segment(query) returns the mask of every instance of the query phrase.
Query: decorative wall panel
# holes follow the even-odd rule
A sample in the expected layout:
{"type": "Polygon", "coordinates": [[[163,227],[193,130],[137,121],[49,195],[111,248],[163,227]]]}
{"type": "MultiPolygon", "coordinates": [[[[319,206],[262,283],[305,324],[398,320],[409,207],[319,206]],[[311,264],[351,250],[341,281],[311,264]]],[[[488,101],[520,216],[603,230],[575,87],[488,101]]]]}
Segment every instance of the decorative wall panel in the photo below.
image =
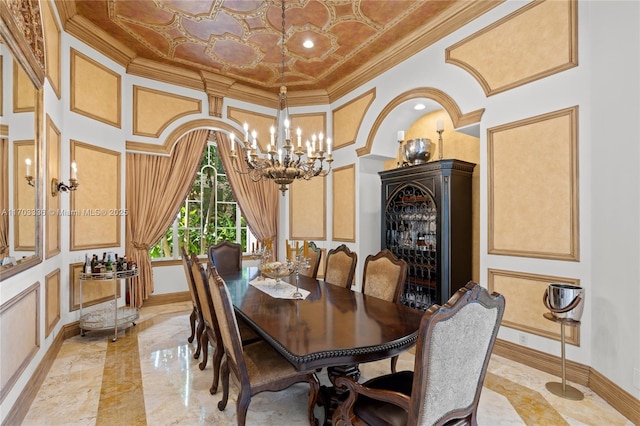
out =
{"type": "Polygon", "coordinates": [[[7,302],[0,306],[0,360],[0,402],[2,402],[28,364],[38,351],[40,338],[39,329],[40,282],[36,282],[7,302]]]}
{"type": "Polygon", "coordinates": [[[332,190],[333,198],[333,219],[332,236],[334,241],[355,242],[355,214],[356,210],[355,195],[355,165],[351,164],[333,170],[333,186],[332,190]]]}
{"type": "Polygon", "coordinates": [[[577,0],[547,0],[531,2],[517,11],[446,49],[446,62],[457,65],[469,72],[480,84],[488,96],[511,89],[565,70],[577,66],[578,62],[577,37],[577,0]]]}
{"type": "Polygon", "coordinates": [[[45,326],[46,328],[45,337],[48,337],[51,332],[60,319],[60,269],[56,269],[45,277],[45,326]]]}
{"type": "Polygon", "coordinates": [[[127,211],[121,210],[121,156],[119,152],[72,140],[71,145],[71,159],[76,162],[78,169],[77,175],[80,186],[77,191],[71,192],[71,212],[70,219],[70,250],[79,250],[91,248],[110,247],[120,246],[121,232],[121,223],[127,211]]]}
{"type": "MultiPolygon", "coordinates": [[[[230,120],[238,124],[239,128],[243,127],[244,123],[248,123],[250,127],[249,132],[256,129],[257,135],[257,143],[260,149],[260,151],[265,152],[268,144],[269,144],[270,127],[274,125],[275,121],[275,117],[269,115],[257,113],[250,111],[231,107],[227,107],[227,115],[230,120]]],[[[245,141],[245,134],[235,134],[239,141],[245,141]]],[[[248,143],[251,143],[250,138],[248,143]]]]}
{"type": "MultiPolygon", "coordinates": [[[[296,130],[299,126],[302,132],[301,137],[301,146],[306,153],[306,141],[311,141],[314,134],[318,136],[321,131],[325,136],[325,141],[327,136],[326,127],[326,113],[311,113],[309,114],[291,114],[291,120],[292,132],[291,137],[293,145],[297,146],[296,130]]],[[[324,145],[324,149],[326,152],[326,145],[324,145]]]]}
{"type": "MultiPolygon", "coordinates": [[[[562,283],[572,285],[580,285],[579,280],[567,278],[489,269],[488,274],[488,289],[502,294],[508,302],[504,314],[502,325],[556,340],[560,340],[560,325],[543,317],[544,312],[548,312],[543,303],[543,295],[549,283],[562,283]]],[[[565,342],[579,346],[579,327],[565,327],[565,342]]]]}
{"type": "Polygon", "coordinates": [[[488,217],[488,251],[494,254],[579,261],[577,133],[578,107],[573,107],[489,129],[488,130],[488,196],[489,200],[488,217]]]}
{"type": "MultiPolygon", "coordinates": [[[[109,280],[88,280],[83,282],[82,294],[83,296],[83,309],[101,303],[114,300],[114,290],[113,281],[109,280]]],[[[69,294],[70,298],[69,303],[69,312],[79,310],[80,306],[80,284],[79,275],[83,269],[83,263],[75,263],[69,265],[69,294]]],[[[117,285],[117,294],[120,298],[121,286],[117,285]]]]}
{"type": "Polygon", "coordinates": [[[326,240],[326,178],[322,177],[316,177],[310,180],[297,180],[290,186],[289,207],[289,239],[294,240],[326,240]]]}
{"type": "Polygon", "coordinates": [[[71,68],[70,107],[71,111],[119,128],[121,127],[121,76],[108,68],[75,50],[71,48],[71,68]]]}
{"type": "Polygon", "coordinates": [[[195,114],[201,112],[201,100],[141,87],[133,86],[133,134],[141,136],[158,137],[164,130],[169,125],[178,118],[191,114],[195,114]]]}
{"type": "Polygon", "coordinates": [[[31,174],[35,176],[35,149],[33,140],[13,141],[14,155],[14,186],[13,190],[15,214],[13,218],[14,230],[14,249],[17,251],[34,251],[36,238],[36,218],[34,208],[36,206],[35,195],[35,188],[30,186],[25,178],[26,174],[25,158],[32,160],[31,174]]]}
{"type": "Polygon", "coordinates": [[[22,67],[21,68],[15,60],[13,62],[13,113],[31,112],[35,112],[36,90],[31,80],[22,67]]]}
{"type": "Polygon", "coordinates": [[[333,132],[334,149],[342,148],[351,144],[355,143],[356,137],[362,123],[363,119],[371,104],[375,100],[376,94],[375,88],[374,88],[345,104],[333,110],[333,132]]]}
{"type": "Polygon", "coordinates": [[[58,99],[62,96],[60,91],[61,83],[61,32],[57,22],[53,9],[54,1],[43,1],[42,15],[44,27],[44,34],[46,49],[46,53],[45,57],[46,63],[46,75],[58,99]]]}
{"type": "Polygon", "coordinates": [[[61,180],[60,158],[61,142],[61,133],[51,119],[49,115],[46,116],[46,167],[45,184],[46,204],[47,214],[45,218],[46,239],[45,240],[45,259],[60,253],[61,242],[60,233],[61,225],[60,196],[54,196],[49,189],[49,183],[55,178],[61,180]]]}

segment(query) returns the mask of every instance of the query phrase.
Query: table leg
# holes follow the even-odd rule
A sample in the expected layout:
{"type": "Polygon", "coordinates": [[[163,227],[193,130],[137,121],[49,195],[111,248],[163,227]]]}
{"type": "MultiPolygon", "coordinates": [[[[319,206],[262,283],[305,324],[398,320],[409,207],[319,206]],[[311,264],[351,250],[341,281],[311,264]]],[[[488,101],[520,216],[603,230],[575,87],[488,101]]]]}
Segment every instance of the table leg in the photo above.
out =
{"type": "Polygon", "coordinates": [[[341,376],[347,376],[351,378],[355,381],[358,381],[360,377],[360,373],[359,366],[356,364],[342,366],[330,367],[327,368],[327,374],[329,379],[334,386],[321,386],[318,405],[323,406],[325,413],[325,426],[330,426],[334,411],[346,398],[348,393],[345,388],[335,387],[335,378],[341,376]]]}

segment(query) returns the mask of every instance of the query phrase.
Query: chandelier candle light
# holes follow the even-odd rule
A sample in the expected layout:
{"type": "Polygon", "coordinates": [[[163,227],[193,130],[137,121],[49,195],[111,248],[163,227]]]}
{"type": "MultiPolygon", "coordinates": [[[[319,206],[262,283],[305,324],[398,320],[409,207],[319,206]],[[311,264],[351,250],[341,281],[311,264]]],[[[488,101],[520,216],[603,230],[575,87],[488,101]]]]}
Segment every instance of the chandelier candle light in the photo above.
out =
{"type": "MultiPolygon", "coordinates": [[[[254,182],[264,179],[273,179],[278,186],[283,196],[292,182],[296,179],[302,179],[309,180],[316,176],[325,176],[330,172],[333,159],[331,152],[331,138],[326,138],[326,152],[323,132],[311,137],[311,143],[308,139],[303,147],[302,142],[302,130],[298,127],[296,131],[296,146],[292,145],[291,134],[291,124],[287,96],[287,89],[284,82],[285,70],[285,1],[282,0],[282,37],[281,44],[282,64],[281,85],[278,100],[278,106],[275,125],[270,128],[270,142],[267,146],[266,153],[259,155],[257,133],[254,129],[249,133],[249,126],[246,122],[243,127],[244,133],[244,143],[247,154],[245,160],[248,168],[248,172],[242,172],[236,168],[236,172],[248,174],[254,182]],[[325,159],[329,167],[325,170],[323,166],[325,159]]],[[[234,162],[239,160],[235,148],[235,135],[231,132],[231,156],[234,162]]]]}

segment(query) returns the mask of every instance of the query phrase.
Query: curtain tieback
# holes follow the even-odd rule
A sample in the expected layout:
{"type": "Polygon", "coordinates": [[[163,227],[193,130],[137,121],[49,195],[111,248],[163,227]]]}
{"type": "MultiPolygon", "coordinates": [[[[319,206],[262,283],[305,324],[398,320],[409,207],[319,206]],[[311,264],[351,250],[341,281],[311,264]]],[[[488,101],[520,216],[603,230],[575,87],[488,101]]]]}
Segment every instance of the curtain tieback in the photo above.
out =
{"type": "Polygon", "coordinates": [[[147,244],[135,242],[132,242],[133,247],[137,249],[142,250],[148,251],[149,249],[149,245],[147,244]]]}

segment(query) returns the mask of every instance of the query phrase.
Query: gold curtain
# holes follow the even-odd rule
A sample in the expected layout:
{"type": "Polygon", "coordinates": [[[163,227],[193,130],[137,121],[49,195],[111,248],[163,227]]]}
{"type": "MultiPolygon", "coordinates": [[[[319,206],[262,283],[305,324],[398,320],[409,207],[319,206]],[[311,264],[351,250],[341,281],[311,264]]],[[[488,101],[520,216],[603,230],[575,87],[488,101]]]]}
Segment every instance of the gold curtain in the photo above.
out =
{"type": "Polygon", "coordinates": [[[126,159],[126,201],[128,212],[126,220],[126,252],[138,263],[139,275],[134,281],[134,294],[136,306],[140,307],[153,291],[154,287],[149,249],[164,235],[167,229],[174,220],[179,209],[192,186],[195,175],[198,169],[209,134],[209,130],[202,129],[189,132],[177,142],[170,157],[142,154],[128,153],[126,159]]]}
{"type": "Polygon", "coordinates": [[[9,192],[8,169],[8,140],[4,138],[0,138],[0,171],[2,179],[0,179],[0,238],[0,262],[5,256],[9,255],[8,245],[9,239],[9,216],[4,210],[9,208],[9,192]]]}
{"type": "MultiPolygon", "coordinates": [[[[236,145],[239,160],[234,163],[230,155],[230,141],[227,135],[222,132],[216,132],[215,136],[218,143],[218,150],[235,198],[253,234],[260,240],[272,238],[277,241],[279,202],[278,186],[272,180],[261,180],[257,182],[252,181],[248,175],[235,172],[235,168],[243,172],[247,172],[247,166],[244,160],[246,153],[240,146],[236,145]]],[[[273,244],[273,256],[277,259],[277,244],[273,244]]]]}

